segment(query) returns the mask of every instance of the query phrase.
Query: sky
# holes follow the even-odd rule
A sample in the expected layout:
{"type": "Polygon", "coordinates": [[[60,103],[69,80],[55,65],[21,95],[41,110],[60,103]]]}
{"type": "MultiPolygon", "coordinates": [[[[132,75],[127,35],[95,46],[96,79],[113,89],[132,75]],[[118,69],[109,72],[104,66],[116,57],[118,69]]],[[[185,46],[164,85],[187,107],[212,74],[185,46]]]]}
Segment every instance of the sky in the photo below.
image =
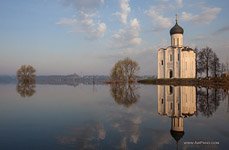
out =
{"type": "Polygon", "coordinates": [[[170,45],[170,37],[169,30],[175,25],[175,15],[178,14],[178,24],[184,28],[184,45],[194,48],[203,48],[207,46],[211,47],[217,54],[222,62],[229,61],[229,15],[229,0],[133,0],[25,0],[21,1],[11,0],[0,0],[0,75],[15,75],[17,70],[21,65],[28,64],[32,65],[36,70],[38,75],[49,75],[58,74],[65,75],[75,73],[82,75],[109,75],[114,64],[119,60],[128,57],[138,62],[140,67],[140,75],[157,75],[157,50],[162,47],[166,47],[170,45]]]}

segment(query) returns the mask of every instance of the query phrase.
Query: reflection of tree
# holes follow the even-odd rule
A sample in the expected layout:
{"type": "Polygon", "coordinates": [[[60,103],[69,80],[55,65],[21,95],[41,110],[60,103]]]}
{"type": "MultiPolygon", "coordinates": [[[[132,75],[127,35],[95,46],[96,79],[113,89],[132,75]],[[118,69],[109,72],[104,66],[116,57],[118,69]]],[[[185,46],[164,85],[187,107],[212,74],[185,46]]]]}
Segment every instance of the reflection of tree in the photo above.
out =
{"type": "Polygon", "coordinates": [[[118,104],[123,105],[126,107],[128,107],[137,102],[140,96],[137,94],[137,90],[138,88],[136,84],[111,84],[111,94],[114,99],[118,104]]]}
{"type": "Polygon", "coordinates": [[[35,92],[35,70],[32,66],[28,65],[29,66],[24,65],[19,68],[21,69],[18,69],[17,74],[18,83],[16,89],[17,87],[17,92],[23,97],[28,97],[32,96],[35,92]]]}
{"type": "Polygon", "coordinates": [[[220,104],[220,101],[224,99],[223,94],[224,96],[223,90],[219,89],[199,88],[201,89],[197,90],[197,107],[198,111],[202,113],[204,116],[209,117],[213,115],[216,111],[220,104]]]}
{"type": "Polygon", "coordinates": [[[30,84],[23,82],[18,82],[17,87],[17,91],[21,96],[22,97],[28,97],[32,96],[35,92],[35,84],[30,84]]]}

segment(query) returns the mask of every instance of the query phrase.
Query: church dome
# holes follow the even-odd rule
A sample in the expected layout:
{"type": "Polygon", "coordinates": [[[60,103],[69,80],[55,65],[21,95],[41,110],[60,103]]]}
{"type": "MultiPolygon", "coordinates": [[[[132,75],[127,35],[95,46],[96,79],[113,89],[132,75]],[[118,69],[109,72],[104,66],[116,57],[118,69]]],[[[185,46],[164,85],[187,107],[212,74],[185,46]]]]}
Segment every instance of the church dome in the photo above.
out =
{"type": "Polygon", "coordinates": [[[170,130],[170,133],[174,139],[178,142],[183,136],[184,135],[184,131],[178,131],[170,130]]]}
{"type": "Polygon", "coordinates": [[[176,20],[176,24],[172,27],[170,31],[170,35],[177,34],[183,34],[184,32],[184,31],[182,27],[178,25],[178,24],[176,20]]]}

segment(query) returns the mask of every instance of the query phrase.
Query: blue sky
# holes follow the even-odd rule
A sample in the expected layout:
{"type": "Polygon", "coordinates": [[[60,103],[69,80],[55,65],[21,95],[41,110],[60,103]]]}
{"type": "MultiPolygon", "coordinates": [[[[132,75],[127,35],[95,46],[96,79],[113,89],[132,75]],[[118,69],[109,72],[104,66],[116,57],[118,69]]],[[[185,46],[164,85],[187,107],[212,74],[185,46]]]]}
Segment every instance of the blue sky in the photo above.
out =
{"type": "Polygon", "coordinates": [[[127,57],[134,59],[140,64],[140,75],[152,75],[157,73],[156,63],[157,59],[157,49],[171,45],[169,31],[175,22],[175,14],[177,13],[179,17],[179,23],[184,29],[184,45],[201,48],[208,46],[212,48],[224,63],[229,59],[229,45],[228,41],[229,37],[229,12],[228,8],[229,4],[228,0],[143,0],[70,0],[25,0],[21,1],[9,0],[0,0],[0,74],[14,75],[19,67],[24,64],[32,64],[36,69],[38,74],[69,74],[73,73],[84,74],[109,74],[112,67],[117,60],[127,57]]]}

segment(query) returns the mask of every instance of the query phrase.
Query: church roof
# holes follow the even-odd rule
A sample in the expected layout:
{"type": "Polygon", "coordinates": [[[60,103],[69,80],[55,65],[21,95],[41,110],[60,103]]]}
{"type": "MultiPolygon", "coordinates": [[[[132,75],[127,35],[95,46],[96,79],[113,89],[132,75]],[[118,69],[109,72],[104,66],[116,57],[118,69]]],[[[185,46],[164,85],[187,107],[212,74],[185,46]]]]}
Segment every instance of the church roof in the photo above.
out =
{"type": "Polygon", "coordinates": [[[195,51],[191,48],[186,46],[182,48],[182,51],[195,51]]]}
{"type": "Polygon", "coordinates": [[[170,31],[170,35],[177,34],[183,34],[184,32],[183,28],[182,27],[178,25],[177,20],[178,20],[178,16],[176,14],[176,24],[172,27],[170,31]]]}

